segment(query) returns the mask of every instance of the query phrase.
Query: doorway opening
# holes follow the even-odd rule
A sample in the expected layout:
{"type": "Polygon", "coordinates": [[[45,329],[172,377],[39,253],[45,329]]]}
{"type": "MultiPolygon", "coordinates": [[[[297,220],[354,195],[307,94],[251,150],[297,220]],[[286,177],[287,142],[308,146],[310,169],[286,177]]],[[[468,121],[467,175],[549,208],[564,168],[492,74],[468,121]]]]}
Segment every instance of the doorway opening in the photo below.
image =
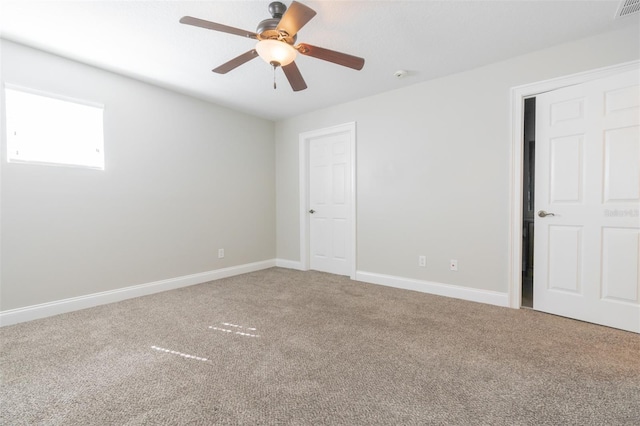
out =
{"type": "Polygon", "coordinates": [[[534,204],[535,196],[535,132],[536,110],[536,101],[535,97],[531,97],[524,100],[523,145],[523,158],[522,219],[522,280],[521,303],[521,307],[533,308],[533,274],[534,270],[533,266],[534,258],[534,214],[535,208],[534,204]]]}
{"type": "MultiPolygon", "coordinates": [[[[547,92],[575,85],[582,84],[594,80],[608,77],[628,71],[637,70],[640,62],[637,60],[629,62],[602,68],[514,87],[511,89],[512,107],[511,119],[512,127],[512,139],[511,201],[510,222],[511,238],[509,242],[509,261],[510,265],[509,274],[510,278],[509,291],[509,307],[517,309],[522,308],[523,270],[523,197],[524,158],[524,109],[526,100],[533,97],[538,97],[547,92]]],[[[540,99],[536,99],[539,108],[540,99]]]]}

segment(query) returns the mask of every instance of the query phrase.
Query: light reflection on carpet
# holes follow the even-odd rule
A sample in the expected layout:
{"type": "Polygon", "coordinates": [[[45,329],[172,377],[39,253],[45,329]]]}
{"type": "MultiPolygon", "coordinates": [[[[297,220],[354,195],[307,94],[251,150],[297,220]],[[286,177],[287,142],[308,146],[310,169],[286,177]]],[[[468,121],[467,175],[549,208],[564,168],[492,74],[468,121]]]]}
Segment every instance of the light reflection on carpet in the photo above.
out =
{"type": "Polygon", "coordinates": [[[208,361],[208,359],[206,358],[196,356],[176,351],[160,347],[155,346],[151,346],[151,348],[157,351],[168,353],[175,355],[178,355],[184,358],[188,359],[192,359],[200,361],[208,361]]]}
{"type": "Polygon", "coordinates": [[[230,328],[224,328],[213,326],[209,326],[208,328],[213,330],[222,332],[227,333],[232,333],[236,335],[247,337],[260,337],[259,335],[245,332],[240,330],[256,331],[257,329],[253,327],[246,327],[241,325],[225,322],[220,323],[227,327],[232,327],[230,328]]]}

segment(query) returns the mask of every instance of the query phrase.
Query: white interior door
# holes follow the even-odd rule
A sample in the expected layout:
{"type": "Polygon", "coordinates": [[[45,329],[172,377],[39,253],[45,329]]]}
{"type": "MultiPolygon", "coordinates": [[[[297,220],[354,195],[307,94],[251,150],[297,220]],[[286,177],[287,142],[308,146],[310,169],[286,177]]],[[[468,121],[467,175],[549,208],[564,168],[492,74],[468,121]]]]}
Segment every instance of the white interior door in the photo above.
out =
{"type": "Polygon", "coordinates": [[[640,101],[639,71],[635,70],[536,96],[536,140],[535,207],[538,213],[535,219],[534,266],[534,309],[635,332],[640,332],[640,101]]]}
{"type": "Polygon", "coordinates": [[[309,243],[310,269],[342,275],[350,275],[352,262],[351,247],[351,198],[352,185],[351,160],[351,139],[352,133],[343,131],[315,137],[309,140],[309,229],[310,239],[309,243]]]}

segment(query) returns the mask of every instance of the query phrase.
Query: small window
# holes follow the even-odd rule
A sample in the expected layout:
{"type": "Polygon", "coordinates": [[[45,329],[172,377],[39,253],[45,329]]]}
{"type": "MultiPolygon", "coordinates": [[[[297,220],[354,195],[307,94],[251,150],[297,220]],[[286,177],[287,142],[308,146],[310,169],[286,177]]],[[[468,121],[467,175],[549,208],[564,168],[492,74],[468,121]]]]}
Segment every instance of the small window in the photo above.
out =
{"type": "Polygon", "coordinates": [[[55,165],[65,165],[104,169],[103,107],[90,105],[33,93],[19,89],[5,87],[7,143],[7,157],[9,162],[20,163],[31,163],[55,165]]]}

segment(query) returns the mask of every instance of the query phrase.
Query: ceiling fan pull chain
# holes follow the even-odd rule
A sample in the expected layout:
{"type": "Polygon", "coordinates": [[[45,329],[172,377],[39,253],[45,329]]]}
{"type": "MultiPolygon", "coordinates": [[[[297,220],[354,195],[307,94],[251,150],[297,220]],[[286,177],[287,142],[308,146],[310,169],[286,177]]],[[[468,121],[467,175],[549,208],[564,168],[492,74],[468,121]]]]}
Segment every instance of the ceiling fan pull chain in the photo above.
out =
{"type": "Polygon", "coordinates": [[[277,86],[276,85],[276,67],[275,65],[273,66],[274,78],[273,86],[274,90],[275,90],[277,86]]]}

